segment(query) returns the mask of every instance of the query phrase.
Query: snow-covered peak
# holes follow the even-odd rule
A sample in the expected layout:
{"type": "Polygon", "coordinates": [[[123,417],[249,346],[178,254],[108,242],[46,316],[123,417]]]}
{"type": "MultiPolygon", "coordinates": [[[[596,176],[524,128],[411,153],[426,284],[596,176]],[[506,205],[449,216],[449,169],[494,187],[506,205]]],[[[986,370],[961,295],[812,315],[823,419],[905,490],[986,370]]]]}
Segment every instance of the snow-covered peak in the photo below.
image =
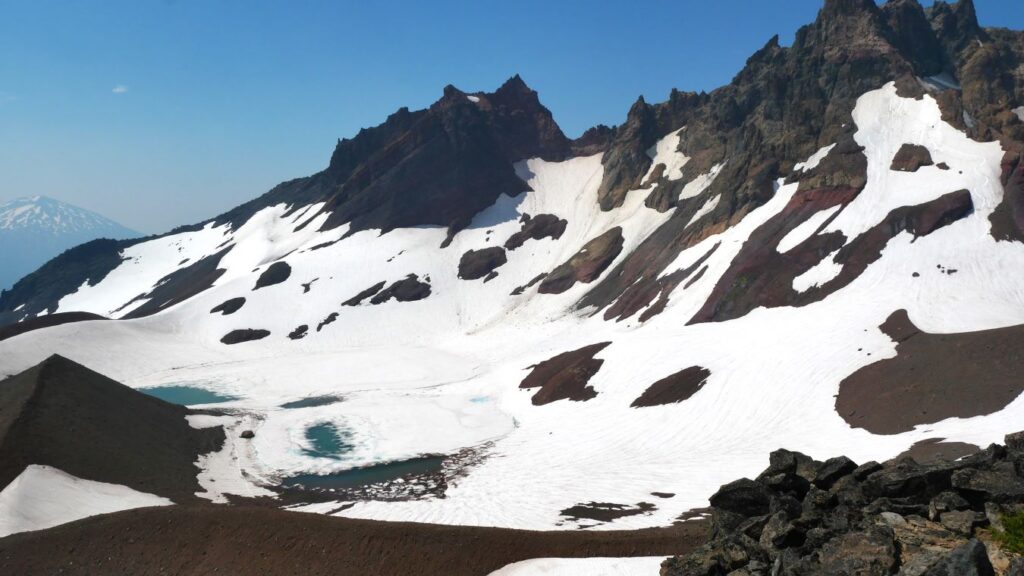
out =
{"type": "Polygon", "coordinates": [[[119,237],[133,236],[138,234],[94,212],[44,196],[35,196],[18,198],[0,205],[0,231],[27,231],[44,232],[56,235],[89,233],[119,237]]]}

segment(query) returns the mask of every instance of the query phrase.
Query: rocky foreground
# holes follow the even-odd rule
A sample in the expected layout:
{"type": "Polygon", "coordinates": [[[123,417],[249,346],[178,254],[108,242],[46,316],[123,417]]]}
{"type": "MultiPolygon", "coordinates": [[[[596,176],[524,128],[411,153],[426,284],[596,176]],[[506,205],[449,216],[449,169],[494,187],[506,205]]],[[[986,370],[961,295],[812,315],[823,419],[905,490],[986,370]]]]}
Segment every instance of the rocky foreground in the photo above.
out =
{"type": "Polygon", "coordinates": [[[709,542],[692,553],[665,561],[662,576],[873,575],[939,576],[944,575],[1024,575],[1020,528],[1024,512],[1024,431],[1006,436],[1006,446],[995,445],[955,461],[923,464],[906,457],[882,464],[871,462],[860,465],[843,456],[819,462],[797,452],[778,450],[771,454],[769,467],[754,480],[744,478],[725,485],[712,497],[712,528],[709,542]]]}

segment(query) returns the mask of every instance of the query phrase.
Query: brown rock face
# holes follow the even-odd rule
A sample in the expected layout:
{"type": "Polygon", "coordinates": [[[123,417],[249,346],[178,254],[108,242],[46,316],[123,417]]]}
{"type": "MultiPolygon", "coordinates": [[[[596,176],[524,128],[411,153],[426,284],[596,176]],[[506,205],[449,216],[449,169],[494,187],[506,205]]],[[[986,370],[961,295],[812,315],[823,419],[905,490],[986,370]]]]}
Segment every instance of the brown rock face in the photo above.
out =
{"type": "Polygon", "coordinates": [[[1002,178],[1004,189],[1004,197],[1002,202],[990,216],[991,230],[994,239],[1002,241],[1015,241],[1024,242],[1024,154],[1019,153],[1007,152],[1004,156],[1002,164],[1003,171],[1002,178]]]}
{"type": "Polygon", "coordinates": [[[890,167],[891,170],[907,172],[915,172],[920,168],[924,166],[930,166],[934,164],[929,151],[926,147],[920,145],[910,144],[903,144],[894,157],[890,167]]]}
{"type": "Polygon", "coordinates": [[[611,343],[605,342],[587,346],[578,350],[562,353],[531,367],[532,371],[521,383],[519,387],[523,389],[540,388],[532,398],[533,405],[542,405],[564,399],[583,401],[596,397],[597,393],[593,388],[587,385],[591,377],[599,371],[604,361],[593,357],[611,343]]]}
{"type": "Polygon", "coordinates": [[[630,407],[645,407],[682,402],[690,398],[705,385],[711,373],[705,368],[697,366],[692,366],[659,380],[646,389],[643,394],[632,403],[630,407]]]}
{"type": "Polygon", "coordinates": [[[537,291],[544,294],[562,293],[572,287],[576,282],[589,283],[598,277],[606,269],[622,250],[623,240],[621,227],[616,227],[609,230],[585,244],[583,248],[566,262],[556,267],[541,283],[537,291]]]}
{"type": "Polygon", "coordinates": [[[905,231],[915,236],[924,236],[972,213],[973,205],[969,190],[956,191],[920,205],[901,207],[890,212],[882,222],[844,245],[845,238],[838,232],[815,235],[784,254],[779,254],[775,248],[787,232],[820,208],[848,203],[858,191],[826,190],[820,194],[796,195],[782,212],[754,231],[729,268],[719,281],[708,300],[690,322],[720,321],[740,317],[759,306],[772,307],[788,305],[802,306],[822,299],[852,282],[872,263],[881,257],[882,251],[890,239],[905,231]],[[799,293],[792,288],[792,280],[838,248],[834,261],[843,266],[838,275],[824,284],[799,293]]]}
{"type": "Polygon", "coordinates": [[[896,357],[878,361],[859,370],[842,381],[836,401],[836,411],[851,425],[878,434],[895,434],[911,430],[916,425],[932,423],[951,417],[964,418],[992,413],[1002,409],[1024,392],[1024,384],[1018,376],[1024,368],[1024,325],[967,333],[931,334],[922,332],[911,323],[906,311],[900,310],[889,317],[880,328],[897,342],[896,357]]]}
{"type": "Polygon", "coordinates": [[[494,246],[478,250],[470,250],[463,254],[458,265],[458,277],[465,280],[474,280],[486,277],[493,272],[497,268],[508,262],[504,248],[494,246]]]}
{"type": "Polygon", "coordinates": [[[504,246],[511,251],[520,247],[528,240],[532,239],[537,240],[544,238],[560,239],[567,225],[567,221],[551,214],[539,214],[533,217],[525,213],[520,219],[521,229],[509,237],[504,246]]]}

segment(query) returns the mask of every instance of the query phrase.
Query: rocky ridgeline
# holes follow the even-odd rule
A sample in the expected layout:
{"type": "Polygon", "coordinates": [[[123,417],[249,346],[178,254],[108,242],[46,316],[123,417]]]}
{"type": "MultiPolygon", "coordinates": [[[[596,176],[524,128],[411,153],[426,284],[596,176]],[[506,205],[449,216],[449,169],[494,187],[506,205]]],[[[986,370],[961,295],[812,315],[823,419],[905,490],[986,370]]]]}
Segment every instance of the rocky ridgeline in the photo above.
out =
{"type": "Polygon", "coordinates": [[[844,456],[819,462],[797,452],[779,450],[771,454],[769,467],[754,480],[744,478],[725,485],[712,497],[712,527],[709,542],[689,555],[667,559],[662,568],[662,576],[729,575],[737,576],[778,575],[959,575],[1024,575],[1024,559],[1001,545],[1005,517],[1024,512],[1024,431],[1006,436],[1006,446],[995,445],[956,461],[921,464],[908,457],[883,464],[872,462],[859,465],[844,456]]]}

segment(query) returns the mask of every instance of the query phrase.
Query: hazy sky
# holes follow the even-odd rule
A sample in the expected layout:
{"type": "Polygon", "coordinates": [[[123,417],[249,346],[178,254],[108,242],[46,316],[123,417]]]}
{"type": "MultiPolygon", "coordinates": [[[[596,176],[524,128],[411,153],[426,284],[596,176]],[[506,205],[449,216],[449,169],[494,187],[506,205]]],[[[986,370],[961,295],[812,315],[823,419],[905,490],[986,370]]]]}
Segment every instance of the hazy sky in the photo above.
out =
{"type": "MultiPolygon", "coordinates": [[[[750,54],[777,32],[787,44],[798,27],[813,20],[821,0],[688,0],[607,2],[563,0],[477,1],[147,0],[7,0],[0,18],[0,201],[40,193],[90,208],[142,232],[160,232],[210,217],[262,193],[281,181],[315,172],[325,167],[337,139],[379,123],[398,107],[423,108],[438,98],[448,82],[468,91],[492,90],[517,72],[534,88],[568,135],[575,136],[594,123],[619,124],[638,94],[652,101],[664,101],[670,89],[710,90],[729,81],[750,54]]],[[[1019,0],[975,0],[983,24],[1024,29],[1024,4],[1019,0]]]]}

